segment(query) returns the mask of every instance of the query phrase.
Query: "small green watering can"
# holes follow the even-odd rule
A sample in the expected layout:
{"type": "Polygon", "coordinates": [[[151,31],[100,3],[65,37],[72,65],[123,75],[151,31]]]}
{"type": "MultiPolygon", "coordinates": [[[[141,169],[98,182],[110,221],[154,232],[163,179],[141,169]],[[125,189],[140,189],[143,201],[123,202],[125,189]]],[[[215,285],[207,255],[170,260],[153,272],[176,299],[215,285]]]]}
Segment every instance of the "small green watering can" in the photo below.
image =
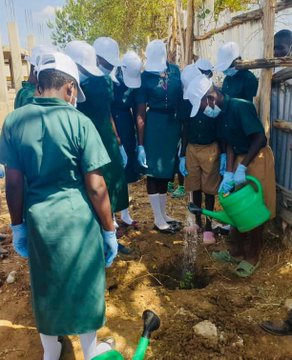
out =
{"type": "MultiPolygon", "coordinates": [[[[144,323],[144,327],[143,332],[132,360],[143,360],[145,356],[147,348],[149,344],[151,333],[156,330],[160,327],[160,320],[158,316],[154,312],[150,310],[145,310],[142,316],[144,323]]],[[[124,358],[119,352],[115,350],[111,350],[95,357],[91,360],[123,360],[124,358]]]]}
{"type": "Polygon", "coordinates": [[[229,224],[237,229],[242,233],[250,231],[265,223],[270,217],[271,213],[264,204],[262,184],[254,177],[250,176],[246,176],[247,180],[248,180],[256,185],[257,191],[254,188],[251,183],[248,183],[238,190],[227,195],[219,193],[219,201],[223,209],[223,211],[216,212],[202,209],[191,203],[190,203],[188,208],[191,213],[196,214],[200,214],[200,213],[213,218],[223,223],[229,224]]]}

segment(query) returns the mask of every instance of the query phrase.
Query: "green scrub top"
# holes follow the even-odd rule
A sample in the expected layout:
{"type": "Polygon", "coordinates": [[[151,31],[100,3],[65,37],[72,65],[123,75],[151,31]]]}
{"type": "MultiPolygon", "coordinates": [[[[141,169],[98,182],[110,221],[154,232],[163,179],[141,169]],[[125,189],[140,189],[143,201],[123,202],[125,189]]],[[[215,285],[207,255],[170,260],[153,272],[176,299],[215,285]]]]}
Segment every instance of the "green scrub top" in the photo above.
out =
{"type": "Polygon", "coordinates": [[[32,84],[27,81],[22,81],[22,88],[17,92],[14,103],[14,109],[16,109],[32,102],[36,88],[36,84],[32,84]]]}
{"type": "Polygon", "coordinates": [[[0,159],[7,167],[19,170],[23,173],[27,181],[27,218],[29,259],[33,308],[38,331],[47,335],[63,335],[87,333],[97,330],[104,325],[105,302],[104,298],[105,284],[105,270],[103,241],[99,221],[88,198],[84,182],[84,174],[102,167],[110,161],[99,135],[90,120],[81,113],[64,101],[56,98],[34,98],[32,103],[10,113],[4,124],[0,140],[0,159]]]}
{"type": "Polygon", "coordinates": [[[233,98],[238,98],[246,100],[252,102],[257,93],[258,85],[258,81],[255,76],[251,71],[247,70],[240,70],[233,76],[226,76],[223,81],[222,92],[228,95],[233,98]]]}
{"type": "Polygon", "coordinates": [[[190,117],[192,106],[189,100],[184,100],[182,107],[181,114],[184,124],[187,129],[187,142],[191,144],[206,145],[213,143],[217,140],[217,126],[218,120],[215,118],[211,118],[207,116],[199,110],[195,117],[190,117]]]}
{"type": "Polygon", "coordinates": [[[249,136],[256,133],[264,133],[264,129],[262,124],[257,115],[255,107],[251,102],[244,100],[231,98],[225,94],[222,112],[218,116],[218,138],[224,140],[231,145],[235,154],[246,154],[248,151],[251,144],[249,136]]]}
{"type": "Polygon", "coordinates": [[[142,169],[146,175],[158,178],[171,179],[174,174],[177,151],[178,144],[181,136],[181,130],[182,124],[178,113],[182,100],[182,88],[179,68],[175,65],[169,63],[166,72],[162,74],[155,74],[145,71],[142,74],[142,86],[136,91],[136,103],[148,106],[144,131],[144,146],[146,154],[147,169],[142,169]]]}
{"type": "Polygon", "coordinates": [[[90,76],[82,82],[81,86],[86,97],[86,102],[78,104],[78,109],[83,113],[90,118],[98,131],[111,160],[111,163],[106,165],[101,169],[106,182],[111,203],[112,212],[117,212],[122,210],[128,208],[129,204],[128,199],[128,188],[125,176],[125,172],[123,166],[118,144],[113,129],[111,121],[111,106],[113,99],[113,83],[109,76],[90,76]]]}

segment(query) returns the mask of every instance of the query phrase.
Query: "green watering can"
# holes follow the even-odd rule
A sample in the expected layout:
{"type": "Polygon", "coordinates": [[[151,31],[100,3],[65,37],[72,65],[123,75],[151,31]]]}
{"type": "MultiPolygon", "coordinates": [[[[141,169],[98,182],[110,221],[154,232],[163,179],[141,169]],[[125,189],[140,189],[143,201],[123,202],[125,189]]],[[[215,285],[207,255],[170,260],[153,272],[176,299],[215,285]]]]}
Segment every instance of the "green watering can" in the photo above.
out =
{"type": "Polygon", "coordinates": [[[223,209],[223,211],[216,212],[202,209],[191,203],[190,203],[188,208],[191,213],[196,214],[203,214],[224,223],[229,224],[237,229],[242,233],[250,231],[265,223],[270,217],[271,213],[264,204],[262,184],[254,177],[250,176],[246,176],[247,180],[256,185],[257,191],[254,188],[251,183],[247,183],[240,189],[226,195],[219,193],[219,201],[223,209]]]}
{"type": "MultiPolygon", "coordinates": [[[[156,330],[160,327],[160,320],[158,316],[154,312],[150,310],[145,310],[143,313],[142,318],[144,322],[144,327],[143,332],[132,360],[142,360],[144,359],[149,342],[150,337],[152,332],[156,330]]],[[[91,360],[123,360],[124,358],[119,352],[115,350],[111,350],[95,357],[91,360]]]]}

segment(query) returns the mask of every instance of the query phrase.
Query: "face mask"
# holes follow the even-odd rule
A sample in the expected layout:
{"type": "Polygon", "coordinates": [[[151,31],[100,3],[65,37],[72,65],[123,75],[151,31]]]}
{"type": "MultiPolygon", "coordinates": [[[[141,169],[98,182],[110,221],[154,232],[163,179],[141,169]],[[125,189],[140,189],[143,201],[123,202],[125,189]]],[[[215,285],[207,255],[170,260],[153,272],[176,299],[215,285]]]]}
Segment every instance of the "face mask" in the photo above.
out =
{"type": "Polygon", "coordinates": [[[101,65],[98,66],[101,71],[102,71],[104,75],[108,75],[113,71],[108,69],[107,69],[101,65]]]}
{"type": "Polygon", "coordinates": [[[88,79],[88,76],[80,72],[79,73],[80,83],[82,84],[84,82],[88,79]]]}
{"type": "Polygon", "coordinates": [[[77,108],[77,97],[76,97],[73,95],[72,94],[70,101],[68,103],[69,105],[75,108],[77,108]]]}
{"type": "Polygon", "coordinates": [[[228,70],[223,71],[224,75],[232,77],[233,76],[239,71],[233,67],[231,68],[226,69],[228,70]]]}
{"type": "Polygon", "coordinates": [[[206,107],[203,113],[207,116],[211,118],[215,118],[220,114],[221,110],[216,104],[215,105],[214,109],[208,105],[206,107]]]}

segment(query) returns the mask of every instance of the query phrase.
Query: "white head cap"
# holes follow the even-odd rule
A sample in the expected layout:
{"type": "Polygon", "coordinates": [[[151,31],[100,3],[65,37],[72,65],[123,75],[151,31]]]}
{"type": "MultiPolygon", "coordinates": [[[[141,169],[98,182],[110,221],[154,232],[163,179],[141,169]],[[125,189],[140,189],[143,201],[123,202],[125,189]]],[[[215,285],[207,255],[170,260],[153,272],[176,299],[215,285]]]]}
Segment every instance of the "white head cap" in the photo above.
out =
{"type": "Polygon", "coordinates": [[[80,65],[91,74],[97,76],[102,76],[103,74],[96,64],[96,56],[94,48],[90,45],[88,44],[84,41],[79,41],[76,40],[69,42],[66,46],[64,50],[65,54],[71,57],[71,58],[76,64],[80,65]]]}
{"type": "Polygon", "coordinates": [[[119,47],[117,42],[111,38],[109,37],[100,37],[95,40],[95,41],[93,45],[96,55],[97,55],[103,58],[109,63],[114,66],[118,66],[120,65],[119,52],[119,47]]]}
{"type": "Polygon", "coordinates": [[[209,60],[207,59],[200,58],[196,61],[195,65],[199,68],[198,69],[205,71],[211,71],[213,70],[213,66],[209,60]]]}
{"type": "Polygon", "coordinates": [[[139,88],[141,85],[141,78],[142,62],[138,55],[133,51],[129,51],[123,56],[121,67],[123,75],[123,79],[125,84],[128,88],[139,88]]]}
{"type": "Polygon", "coordinates": [[[77,66],[71,58],[67,55],[59,52],[57,52],[50,54],[45,54],[37,58],[36,71],[38,77],[40,73],[44,70],[51,69],[57,70],[71,76],[76,80],[78,89],[77,100],[79,102],[84,102],[86,99],[84,94],[80,86],[79,78],[79,74],[77,66]]]}
{"type": "Polygon", "coordinates": [[[214,68],[218,71],[224,71],[228,69],[234,60],[240,56],[239,50],[239,46],[234,42],[227,42],[219,48],[217,55],[217,63],[214,68]]]}
{"type": "Polygon", "coordinates": [[[201,75],[194,78],[190,83],[186,91],[187,98],[188,98],[192,105],[191,117],[194,117],[197,113],[200,107],[201,100],[210,88],[212,85],[212,81],[205,76],[205,75],[201,74],[201,75]]]}
{"type": "Polygon", "coordinates": [[[43,45],[39,45],[32,48],[30,56],[25,56],[25,60],[27,60],[31,65],[36,66],[36,61],[37,57],[47,53],[52,53],[57,52],[57,50],[56,48],[52,46],[43,45]]]}
{"type": "Polygon", "coordinates": [[[149,42],[146,48],[146,60],[145,69],[146,71],[163,72],[167,67],[167,57],[166,46],[162,40],[154,40],[150,42],[149,42]]]}
{"type": "Polygon", "coordinates": [[[184,92],[183,97],[185,99],[187,99],[186,95],[187,97],[186,91],[191,81],[196,77],[202,75],[202,74],[195,64],[190,64],[186,66],[181,73],[181,81],[183,85],[184,92]]]}

